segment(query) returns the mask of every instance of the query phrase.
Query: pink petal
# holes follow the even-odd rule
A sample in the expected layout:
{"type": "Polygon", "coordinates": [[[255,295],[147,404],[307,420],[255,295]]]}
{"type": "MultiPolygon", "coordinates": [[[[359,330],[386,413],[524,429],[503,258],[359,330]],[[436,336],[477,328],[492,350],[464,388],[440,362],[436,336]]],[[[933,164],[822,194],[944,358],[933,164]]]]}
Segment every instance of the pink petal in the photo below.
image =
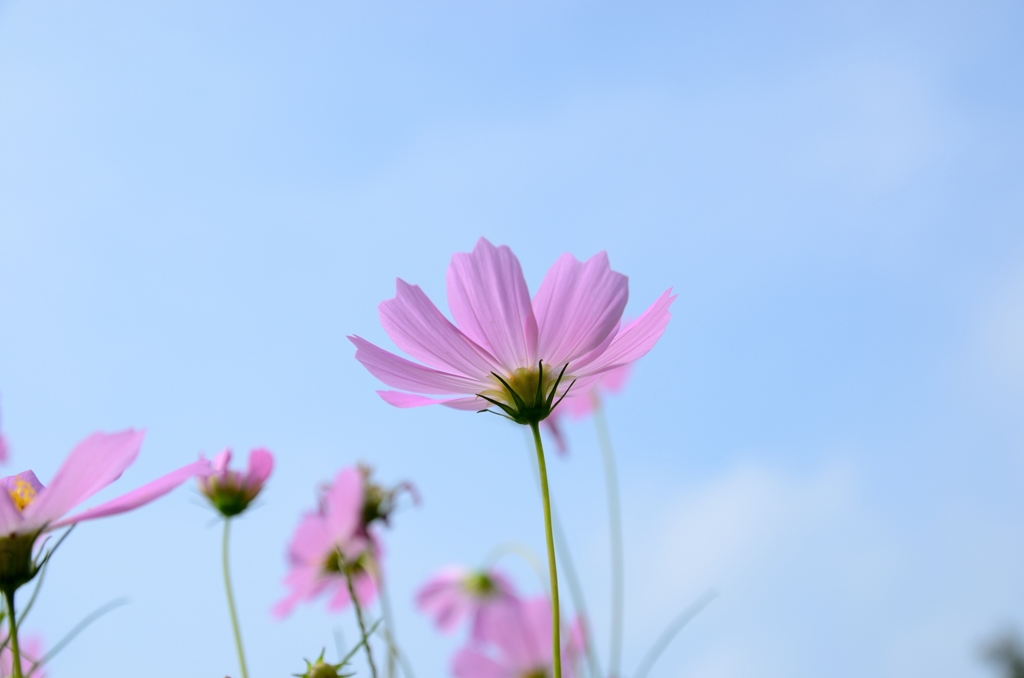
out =
{"type": "Polygon", "coordinates": [[[574,374],[579,377],[597,374],[629,363],[638,359],[647,353],[657,342],[662,335],[671,317],[669,309],[677,295],[671,295],[671,289],[664,293],[636,320],[621,329],[605,350],[600,352],[596,350],[579,360],[573,368],[574,374]]]}
{"type": "Polygon", "coordinates": [[[452,661],[451,671],[455,678],[516,678],[517,672],[515,668],[502,666],[476,649],[470,648],[462,648],[457,652],[452,661]]]}
{"type": "Polygon", "coordinates": [[[537,335],[537,325],[527,287],[518,260],[507,246],[496,248],[484,238],[480,239],[472,252],[454,254],[447,275],[447,290],[449,307],[459,329],[480,346],[488,350],[509,373],[519,367],[531,366],[535,362],[537,335]]]}
{"type": "MultiPolygon", "coordinates": [[[[326,507],[325,518],[330,538],[335,545],[343,547],[352,539],[360,526],[363,503],[363,478],[361,473],[356,467],[349,467],[338,473],[325,498],[326,507]]],[[[359,554],[347,552],[343,554],[348,558],[354,558],[359,554]]]]}
{"type": "Polygon", "coordinates": [[[166,494],[185,481],[198,475],[202,475],[210,472],[210,463],[204,460],[199,460],[176,470],[120,497],[51,524],[48,529],[53,529],[83,521],[123,513],[147,504],[166,494]]]}
{"type": "Polygon", "coordinates": [[[491,403],[486,401],[481,398],[474,396],[469,397],[452,399],[441,401],[442,405],[453,409],[469,411],[479,411],[491,407],[491,403]]]}
{"type": "MultiPolygon", "coordinates": [[[[411,408],[439,404],[448,404],[454,402],[468,400],[465,398],[443,399],[431,398],[424,396],[397,391],[390,391],[380,390],[376,392],[386,402],[396,407],[403,408],[411,408]]],[[[483,400],[475,398],[470,399],[486,404],[483,400]]],[[[482,409],[482,407],[478,407],[475,409],[482,409]]]]}
{"type": "Polygon", "coordinates": [[[0,536],[5,536],[17,533],[24,533],[24,519],[21,513],[13,502],[11,497],[5,487],[5,491],[0,492],[0,536]]]}
{"type": "Polygon", "coordinates": [[[272,454],[267,450],[263,448],[258,448],[251,451],[248,460],[248,466],[247,483],[251,486],[262,486],[269,477],[272,472],[274,464],[274,459],[272,454]]]}
{"type": "Polygon", "coordinates": [[[370,373],[389,386],[400,389],[429,394],[457,394],[474,393],[483,390],[478,382],[465,377],[435,370],[412,362],[386,351],[357,336],[348,337],[357,348],[356,357],[370,373]]]}
{"type": "Polygon", "coordinates": [[[496,360],[448,321],[418,286],[412,286],[398,278],[395,298],[383,302],[378,306],[382,326],[398,347],[413,357],[437,369],[473,378],[487,375],[496,368],[496,360]]]}
{"type": "Polygon", "coordinates": [[[552,369],[559,369],[597,347],[616,329],[628,299],[628,278],[611,270],[606,253],[601,252],[582,264],[570,254],[563,254],[549,270],[533,301],[538,327],[538,357],[546,361],[552,369]]]}
{"type": "MultiPolygon", "coordinates": [[[[515,599],[508,604],[498,607],[492,611],[484,630],[485,640],[490,642],[500,649],[508,665],[512,668],[522,670],[536,668],[539,659],[534,644],[534,633],[527,626],[526,610],[522,607],[526,602],[515,599]]],[[[550,633],[550,619],[547,631],[550,633]]],[[[548,640],[550,646],[550,634],[548,640]]]]}
{"type": "Polygon", "coordinates": [[[9,458],[9,448],[5,438],[0,434],[0,463],[6,463],[9,458]]]}
{"type": "Polygon", "coordinates": [[[232,456],[232,453],[230,449],[226,449],[214,456],[212,463],[212,472],[217,473],[227,470],[232,456]]]}
{"type": "Polygon", "coordinates": [[[95,433],[77,445],[67,458],[50,484],[23,512],[27,522],[40,525],[55,522],[74,507],[111,483],[135,460],[144,437],[144,432],[130,430],[114,434],[95,433]]]}

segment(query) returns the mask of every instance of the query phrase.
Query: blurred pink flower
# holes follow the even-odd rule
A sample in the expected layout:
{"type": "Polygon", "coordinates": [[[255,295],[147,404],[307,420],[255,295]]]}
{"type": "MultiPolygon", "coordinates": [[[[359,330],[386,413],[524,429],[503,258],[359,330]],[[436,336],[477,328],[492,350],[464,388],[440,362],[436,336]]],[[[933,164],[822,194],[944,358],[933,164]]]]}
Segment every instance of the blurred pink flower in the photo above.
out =
{"type": "Polygon", "coordinates": [[[225,517],[232,517],[244,511],[260,492],[272,472],[274,461],[272,454],[267,449],[260,448],[250,451],[247,473],[227,469],[233,453],[228,448],[214,457],[211,474],[198,478],[199,489],[225,517]]]}
{"type": "Polygon", "coordinates": [[[422,586],[416,596],[416,603],[420,611],[433,617],[436,625],[442,632],[451,632],[467,617],[471,618],[471,638],[481,641],[487,634],[487,629],[493,626],[494,610],[504,605],[515,604],[516,594],[513,585],[501,574],[492,570],[471,571],[458,566],[451,566],[440,571],[422,586]]]}
{"type": "Polygon", "coordinates": [[[274,606],[273,615],[280,617],[288,615],[299,602],[311,600],[328,590],[334,591],[327,607],[331,610],[340,610],[350,603],[346,574],[351,576],[354,590],[361,606],[372,602],[377,592],[376,571],[381,558],[380,546],[373,534],[364,528],[362,521],[364,502],[364,476],[358,467],[351,467],[341,471],[323,496],[319,509],[303,516],[288,548],[289,572],[283,581],[291,592],[274,606]]]}
{"type": "MultiPolygon", "coordinates": [[[[29,674],[35,662],[39,661],[44,654],[43,644],[39,636],[28,636],[22,637],[19,632],[21,663],[22,673],[27,676],[31,674],[31,678],[46,678],[47,673],[44,666],[37,668],[29,674]]],[[[7,643],[0,652],[0,676],[10,676],[13,672],[13,653],[7,643]]]]}
{"type": "Polygon", "coordinates": [[[627,364],[612,369],[601,374],[599,379],[585,392],[574,389],[563,401],[559,408],[543,422],[555,441],[557,451],[562,455],[566,454],[568,447],[561,425],[564,416],[568,416],[573,419],[581,419],[591,414],[600,398],[602,393],[617,393],[622,390],[632,371],[633,364],[627,364]]]}
{"type": "Polygon", "coordinates": [[[144,435],[141,431],[129,430],[114,434],[94,433],[74,448],[47,487],[42,485],[31,470],[0,479],[0,486],[5,491],[0,493],[0,533],[9,539],[17,535],[31,535],[56,529],[79,522],[126,512],[157,499],[190,478],[209,472],[210,464],[204,460],[193,462],[122,496],[68,517],[64,516],[73,508],[119,478],[122,473],[137,457],[144,435]]]}
{"type": "MultiPolygon", "coordinates": [[[[486,631],[484,645],[466,647],[459,650],[452,661],[452,673],[457,678],[547,678],[552,675],[552,614],[550,600],[543,597],[523,601],[496,609],[493,623],[486,631]]],[[[562,676],[572,678],[584,648],[580,624],[578,620],[563,637],[562,654],[562,676]]]]}
{"type": "Polygon", "coordinates": [[[348,337],[357,346],[356,358],[377,378],[399,391],[379,391],[382,398],[396,407],[412,407],[438,403],[458,409],[480,410],[495,404],[518,423],[541,421],[550,413],[553,395],[561,396],[575,380],[574,389],[585,392],[607,371],[638,359],[651,349],[663,333],[670,317],[669,308],[675,297],[668,290],[634,322],[620,328],[620,320],[628,298],[628,278],[611,270],[605,253],[600,253],[583,263],[566,253],[552,265],[531,302],[518,260],[507,246],[496,247],[482,237],[471,253],[455,253],[447,273],[448,305],[457,326],[448,321],[419,288],[397,279],[395,298],[380,303],[379,312],[384,329],[398,347],[424,364],[415,363],[384,350],[357,336],[348,337]],[[457,397],[429,398],[418,393],[457,397]]]}

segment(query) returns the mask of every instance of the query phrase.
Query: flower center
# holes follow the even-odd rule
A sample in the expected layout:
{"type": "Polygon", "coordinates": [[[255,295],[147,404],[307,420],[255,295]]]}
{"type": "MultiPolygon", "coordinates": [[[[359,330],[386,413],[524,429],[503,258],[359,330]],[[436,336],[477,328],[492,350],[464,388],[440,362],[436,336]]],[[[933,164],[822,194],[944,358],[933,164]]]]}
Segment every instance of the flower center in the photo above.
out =
{"type": "Polygon", "coordinates": [[[36,497],[36,491],[34,487],[26,481],[19,478],[14,481],[13,487],[8,490],[10,497],[19,511],[23,511],[36,497]]]}
{"type": "Polygon", "coordinates": [[[463,581],[463,586],[467,593],[476,598],[486,598],[495,594],[497,589],[495,582],[491,577],[482,572],[468,574],[463,581]]]}
{"type": "Polygon", "coordinates": [[[476,394],[501,410],[507,418],[521,424],[535,424],[546,418],[575,382],[571,381],[568,385],[563,382],[563,378],[571,380],[573,377],[565,377],[566,364],[558,371],[552,369],[541,361],[536,368],[517,367],[509,376],[503,376],[493,372],[490,379],[495,388],[485,390],[476,394]]]}

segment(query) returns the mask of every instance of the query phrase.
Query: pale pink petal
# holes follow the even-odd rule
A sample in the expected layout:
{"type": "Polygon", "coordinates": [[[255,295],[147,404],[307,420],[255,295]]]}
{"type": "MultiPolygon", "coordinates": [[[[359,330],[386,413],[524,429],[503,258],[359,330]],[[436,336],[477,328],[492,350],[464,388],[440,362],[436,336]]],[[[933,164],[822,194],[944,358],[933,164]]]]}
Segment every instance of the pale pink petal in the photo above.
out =
{"type": "Polygon", "coordinates": [[[597,374],[634,361],[646,354],[656,343],[663,333],[671,316],[669,308],[676,297],[669,289],[657,300],[636,320],[619,330],[614,339],[602,353],[592,352],[570,367],[575,375],[579,377],[597,374]]]}
{"type": "Polygon", "coordinates": [[[370,574],[365,574],[354,577],[353,582],[353,587],[355,590],[357,598],[362,606],[367,606],[373,602],[376,596],[377,586],[375,579],[370,574]]]}
{"type": "Polygon", "coordinates": [[[320,577],[318,567],[296,566],[289,571],[284,580],[285,585],[292,590],[286,597],[274,605],[271,613],[278,618],[282,618],[290,613],[297,603],[316,596],[325,589],[329,581],[320,577]]]}
{"type": "MultiPolygon", "coordinates": [[[[327,493],[325,500],[326,507],[325,518],[330,539],[341,548],[354,537],[360,525],[363,503],[363,476],[357,468],[351,467],[339,472],[327,493]]],[[[354,558],[359,554],[346,552],[345,557],[354,558]]]]}
{"type": "Polygon", "coordinates": [[[376,392],[387,403],[400,408],[412,408],[431,405],[446,404],[455,401],[465,400],[465,398],[445,399],[432,398],[398,391],[392,391],[380,390],[376,392]]]}
{"type": "Polygon", "coordinates": [[[54,529],[86,520],[124,513],[149,503],[173,490],[182,483],[196,476],[201,476],[210,472],[210,463],[204,460],[199,460],[176,470],[120,497],[112,500],[49,525],[49,529],[54,529]]]}
{"type": "Polygon", "coordinates": [[[370,373],[389,386],[400,389],[422,393],[435,394],[456,394],[475,393],[483,390],[478,382],[465,377],[435,370],[412,362],[386,351],[357,336],[348,337],[357,348],[356,357],[370,373]]]}
{"type": "Polygon", "coordinates": [[[262,486],[269,477],[272,472],[274,464],[274,459],[272,454],[267,450],[263,448],[258,448],[251,451],[249,456],[248,463],[247,483],[251,486],[262,486]]]}
{"type": "Polygon", "coordinates": [[[474,396],[447,400],[441,402],[442,405],[453,409],[469,411],[479,411],[491,407],[491,403],[486,401],[481,398],[474,396]]]}
{"type": "Polygon", "coordinates": [[[345,579],[343,575],[335,576],[337,589],[333,596],[329,600],[326,608],[330,611],[337,611],[342,609],[349,605],[351,599],[345,579]]]}
{"type": "Polygon", "coordinates": [[[507,245],[496,248],[482,237],[471,253],[458,253],[453,256],[447,275],[447,289],[449,308],[459,329],[477,344],[488,350],[508,372],[520,367],[533,366],[536,354],[537,325],[527,287],[518,261],[507,245]]]}
{"type": "Polygon", "coordinates": [[[25,532],[24,527],[24,519],[7,490],[0,492],[0,536],[5,537],[12,534],[25,532]]]}
{"type": "Polygon", "coordinates": [[[552,610],[550,601],[546,598],[542,597],[522,602],[520,609],[523,627],[528,635],[529,664],[550,666],[553,660],[552,643],[552,610]]]}
{"type": "Polygon", "coordinates": [[[611,270],[606,253],[601,252],[582,264],[570,254],[563,254],[548,271],[533,301],[538,327],[538,357],[546,362],[551,369],[559,369],[597,347],[615,330],[628,300],[628,280],[625,276],[611,270]]]}
{"type": "Polygon", "coordinates": [[[383,302],[378,306],[382,326],[398,347],[413,357],[432,367],[440,370],[473,378],[489,375],[497,366],[497,361],[449,322],[426,296],[419,287],[410,285],[398,278],[395,298],[383,302]]]}
{"type": "Polygon", "coordinates": [[[9,448],[6,440],[3,435],[0,435],[0,463],[6,463],[9,458],[9,448]]]}
{"type": "Polygon", "coordinates": [[[332,547],[330,536],[325,518],[320,513],[307,513],[301,519],[289,543],[288,550],[289,561],[293,564],[302,564],[320,566],[332,547]]]}
{"type": "Polygon", "coordinates": [[[518,672],[512,667],[503,666],[474,648],[461,648],[452,659],[451,672],[457,678],[518,678],[518,672]]]}
{"type": "MultiPolygon", "coordinates": [[[[536,667],[538,662],[537,652],[534,646],[534,632],[527,627],[527,612],[523,607],[525,601],[514,599],[510,604],[501,606],[493,610],[487,626],[484,630],[484,640],[491,642],[500,649],[510,668],[524,670],[536,667]]],[[[547,628],[550,633],[550,619],[547,628]]]]}
{"type": "Polygon", "coordinates": [[[568,451],[567,442],[561,424],[558,412],[565,408],[572,398],[566,398],[558,407],[554,413],[542,421],[543,426],[554,439],[557,453],[561,456],[565,456],[568,451]]]}
{"type": "Polygon", "coordinates": [[[26,521],[40,525],[54,522],[74,507],[111,483],[135,460],[144,437],[144,432],[130,430],[114,434],[93,434],[77,445],[67,458],[50,484],[24,512],[26,521]]]}
{"type": "Polygon", "coordinates": [[[232,456],[232,453],[230,449],[226,449],[214,456],[212,463],[212,472],[217,473],[227,470],[232,456]]]}

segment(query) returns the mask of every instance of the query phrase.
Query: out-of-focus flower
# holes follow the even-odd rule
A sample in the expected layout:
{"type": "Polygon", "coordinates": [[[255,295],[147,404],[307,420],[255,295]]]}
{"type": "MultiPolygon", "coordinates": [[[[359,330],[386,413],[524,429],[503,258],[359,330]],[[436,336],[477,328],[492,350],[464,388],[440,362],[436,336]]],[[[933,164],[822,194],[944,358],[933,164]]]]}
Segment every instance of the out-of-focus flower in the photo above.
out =
{"type": "Polygon", "coordinates": [[[518,260],[507,246],[496,247],[482,237],[471,253],[454,254],[447,275],[448,305],[457,326],[448,321],[419,288],[398,280],[395,298],[380,303],[379,310],[382,326],[397,346],[424,365],[401,358],[356,336],[349,337],[357,348],[356,357],[376,378],[399,391],[379,391],[382,398],[397,407],[443,404],[457,409],[480,410],[493,406],[519,424],[542,422],[570,387],[586,392],[604,372],[633,361],[647,353],[660,338],[670,318],[671,290],[667,291],[635,321],[621,328],[620,319],[628,297],[628,278],[611,270],[605,253],[600,253],[583,263],[566,253],[553,264],[531,302],[518,260]],[[429,398],[418,393],[457,397],[429,398]]]}
{"type": "Polygon", "coordinates": [[[318,510],[303,516],[288,548],[289,572],[283,581],[291,592],[274,606],[273,613],[279,617],[287,616],[298,602],[314,599],[326,591],[333,592],[327,607],[332,610],[343,609],[350,601],[347,578],[351,577],[353,588],[360,604],[365,605],[372,601],[376,594],[376,571],[381,559],[381,549],[372,532],[365,529],[362,522],[364,503],[364,480],[362,472],[355,466],[341,471],[323,495],[318,510]]]}
{"type": "MultiPolygon", "coordinates": [[[[494,624],[488,629],[482,646],[471,646],[460,649],[453,658],[452,672],[456,678],[549,678],[552,674],[552,614],[550,601],[546,598],[534,598],[496,609],[494,624]]],[[[572,678],[584,648],[578,620],[563,637],[562,650],[562,676],[572,678]]]]}
{"type": "Polygon", "coordinates": [[[404,491],[411,496],[413,503],[418,504],[420,500],[419,495],[415,487],[410,482],[404,482],[392,487],[387,487],[372,480],[373,471],[371,467],[362,464],[358,466],[363,479],[363,504],[361,512],[361,527],[366,532],[374,523],[378,522],[390,527],[390,518],[397,505],[397,499],[404,491]]]}
{"type": "MultiPolygon", "coordinates": [[[[19,635],[20,641],[19,645],[22,673],[27,676],[31,674],[31,678],[46,678],[47,673],[44,667],[32,668],[44,656],[43,643],[38,636],[23,636],[19,635]]],[[[0,676],[12,676],[14,664],[13,654],[8,642],[0,652],[0,676]]]]}
{"type": "Polygon", "coordinates": [[[593,413],[603,393],[617,393],[622,390],[632,370],[633,364],[627,364],[607,371],[601,374],[598,380],[585,392],[574,389],[569,393],[560,406],[551,416],[544,420],[544,424],[555,440],[557,452],[562,455],[566,454],[568,447],[561,425],[565,415],[573,419],[581,419],[593,413]]]}
{"type": "Polygon", "coordinates": [[[416,596],[416,603],[420,611],[433,617],[436,625],[442,632],[451,632],[467,617],[471,618],[471,637],[480,640],[488,635],[488,629],[492,627],[495,610],[504,605],[515,605],[516,593],[510,581],[501,574],[492,570],[471,571],[459,566],[451,566],[438,572],[421,587],[416,596]]]}
{"type": "Polygon", "coordinates": [[[199,489],[211,502],[220,513],[226,517],[232,517],[243,512],[261,491],[272,471],[274,463],[272,454],[267,449],[260,448],[251,450],[248,461],[248,469],[244,474],[238,471],[233,471],[228,468],[232,454],[231,449],[226,449],[214,457],[211,474],[198,479],[199,489]]]}
{"type": "Polygon", "coordinates": [[[35,540],[41,533],[88,520],[127,512],[157,499],[190,478],[209,472],[210,464],[204,460],[191,463],[120,497],[67,517],[68,512],[117,479],[136,458],[144,436],[144,432],[129,430],[114,434],[95,433],[77,445],[69,455],[48,486],[44,487],[31,470],[0,479],[0,550],[0,590],[15,589],[30,580],[36,573],[36,565],[31,561],[35,540]]]}

